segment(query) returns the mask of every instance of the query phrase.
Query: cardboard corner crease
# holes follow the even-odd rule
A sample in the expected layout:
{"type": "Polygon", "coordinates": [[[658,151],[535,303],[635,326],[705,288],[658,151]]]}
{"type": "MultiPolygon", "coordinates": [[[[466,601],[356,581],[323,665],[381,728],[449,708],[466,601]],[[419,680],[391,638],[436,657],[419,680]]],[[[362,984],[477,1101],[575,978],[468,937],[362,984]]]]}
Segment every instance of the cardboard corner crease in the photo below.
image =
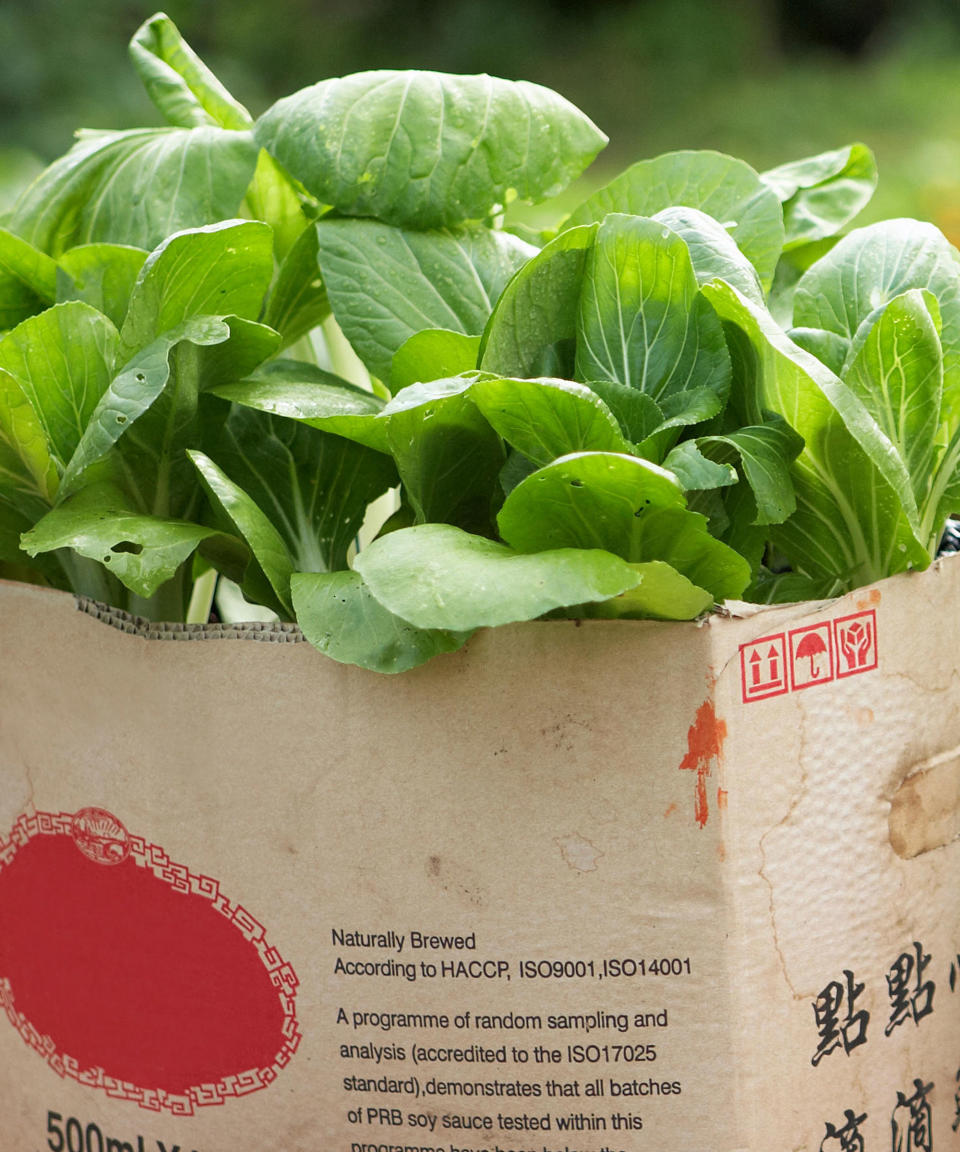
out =
{"type": "Polygon", "coordinates": [[[52,1147],[78,1152],[206,1152],[275,1147],[291,1152],[394,1152],[398,1149],[536,1152],[726,1152],[761,1148],[826,1150],[950,1148],[960,1128],[960,677],[960,562],[950,559],[829,602],[719,613],[703,624],[537,622],[481,633],[464,649],[394,679],[331,663],[290,630],[144,627],[112,614],[113,627],[66,594],[0,583],[0,1148],[52,1147]]]}

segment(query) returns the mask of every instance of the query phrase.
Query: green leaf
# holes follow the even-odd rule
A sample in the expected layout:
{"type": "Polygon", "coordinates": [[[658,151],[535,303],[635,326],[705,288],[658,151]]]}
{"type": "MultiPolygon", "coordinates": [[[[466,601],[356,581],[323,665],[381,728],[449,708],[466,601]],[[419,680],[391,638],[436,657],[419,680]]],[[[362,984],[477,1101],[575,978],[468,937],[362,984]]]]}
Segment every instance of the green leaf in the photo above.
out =
{"type": "Polygon", "coordinates": [[[257,319],[273,272],[272,240],[269,228],[261,222],[230,220],[182,232],[165,239],[148,257],[135,285],[121,335],[125,359],[145,348],[165,333],[176,329],[192,318],[201,315],[221,316],[234,315],[249,319],[257,319]]]}
{"type": "Polygon", "coordinates": [[[770,526],[757,523],[758,515],[757,503],[750,485],[741,478],[740,482],[728,488],[693,495],[690,503],[691,507],[708,515],[711,534],[743,556],[749,564],[754,579],[742,595],[741,599],[750,600],[753,594],[753,585],[769,550],[770,526]],[[711,498],[715,498],[720,507],[713,503],[711,498]]]}
{"type": "Polygon", "coordinates": [[[194,316],[162,335],[135,356],[116,373],[91,416],[62,480],[61,497],[76,489],[89,468],[118,444],[128,492],[141,508],[163,517],[174,515],[189,518],[195,510],[197,492],[195,474],[183,452],[201,441],[197,407],[200,390],[205,386],[233,381],[249,372],[275,350],[278,338],[270,328],[234,317],[194,316]]]}
{"type": "Polygon", "coordinates": [[[629,564],[605,551],[566,549],[523,555],[506,546],[443,524],[423,524],[382,535],[358,555],[355,566],[377,600],[393,613],[420,628],[460,631],[533,619],[551,610],[616,596],[639,583],[641,577],[629,564]]]}
{"type": "Polygon", "coordinates": [[[56,263],[51,258],[5,228],[0,228],[0,331],[13,327],[41,310],[56,299],[56,263]]]}
{"type": "Polygon", "coordinates": [[[580,453],[560,458],[522,481],[508,496],[497,520],[501,535],[510,546],[523,553],[562,548],[604,549],[634,564],[661,559],[719,599],[740,595],[750,579],[749,564],[730,549],[708,535],[705,517],[685,509],[683,493],[674,476],[646,460],[609,453],[580,453]]]}
{"type": "Polygon", "coordinates": [[[840,237],[832,237],[825,239],[802,244],[784,251],[777,266],[773,284],[767,295],[767,306],[777,323],[784,328],[790,328],[793,324],[793,306],[796,287],[803,274],[838,243],[840,237]]]}
{"type": "Polygon", "coordinates": [[[595,224],[579,228],[571,228],[550,242],[518,271],[504,289],[488,322],[482,338],[479,365],[484,371],[499,375],[528,378],[543,376],[572,377],[580,293],[588,256],[598,228],[595,224]]]}
{"type": "MultiPolygon", "coordinates": [[[[665,419],[663,409],[652,397],[630,386],[613,381],[590,380],[587,384],[590,390],[600,397],[616,418],[625,436],[634,443],[641,444],[663,425],[665,419]]],[[[690,397],[690,392],[676,394],[678,399],[685,400],[690,397]]],[[[710,393],[715,402],[719,404],[715,393],[710,393]]],[[[707,390],[701,390],[697,395],[705,395],[707,390]]]]}
{"type": "Polygon", "coordinates": [[[538,465],[518,451],[511,449],[507,453],[507,458],[500,472],[499,479],[500,486],[504,496],[508,495],[516,486],[537,469],[538,465]]]}
{"type": "MultiPolygon", "coordinates": [[[[35,517],[28,516],[18,506],[16,502],[5,497],[3,487],[4,476],[3,471],[4,466],[3,462],[4,452],[0,443],[0,564],[27,564],[27,557],[20,547],[20,539],[22,534],[30,529],[42,511],[35,517]]],[[[11,579],[0,567],[0,579],[11,579]]]]}
{"type": "Polygon", "coordinates": [[[942,461],[935,474],[924,510],[925,516],[920,529],[926,539],[928,553],[933,556],[937,553],[948,518],[960,509],[960,438],[955,434],[946,450],[942,461]]]}
{"type": "Polygon", "coordinates": [[[741,597],[752,576],[750,564],[739,552],[711,535],[708,530],[706,517],[691,510],[670,508],[655,508],[645,514],[636,547],[642,560],[662,560],[688,579],[696,586],[707,590],[717,602],[741,597]]]}
{"type": "Polygon", "coordinates": [[[907,471],[895,449],[856,396],[819,361],[790,342],[769,316],[724,284],[704,288],[724,322],[738,326],[753,347],[752,379],[747,382],[750,410],[760,417],[765,409],[778,414],[803,438],[806,447],[791,467],[797,502],[796,510],[772,535],[796,571],[816,578],[833,577],[838,588],[853,588],[913,566],[924,567],[929,559],[915,535],[917,511],[907,471]]]}
{"type": "Polygon", "coordinates": [[[559,456],[582,450],[629,452],[630,447],[621,434],[616,419],[600,398],[586,386],[563,380],[516,380],[500,378],[480,378],[472,385],[470,396],[492,427],[512,446],[539,466],[550,462],[559,456]]]}
{"type": "Polygon", "coordinates": [[[281,359],[265,364],[250,378],[234,384],[213,387],[210,391],[220,397],[267,413],[299,420],[313,427],[341,435],[385,453],[389,451],[387,440],[387,424],[372,419],[382,411],[385,402],[380,398],[314,365],[281,359]]]}
{"type": "Polygon", "coordinates": [[[936,297],[941,317],[940,339],[943,355],[943,402],[941,416],[944,442],[953,438],[960,428],[960,254],[934,226],[910,220],[891,220],[854,231],[811,267],[798,283],[794,303],[796,325],[824,328],[854,343],[862,328],[869,327],[887,303],[911,289],[926,289],[936,297]]]}
{"type": "Polygon", "coordinates": [[[0,490],[16,508],[35,510],[39,499],[40,507],[53,502],[58,486],[58,470],[50,452],[50,446],[43,426],[27,395],[13,376],[0,367],[0,490]]]}
{"type": "MultiPolygon", "coordinates": [[[[203,316],[192,318],[176,329],[161,336],[126,363],[112,378],[87,420],[61,481],[60,496],[64,497],[74,491],[88,468],[106,455],[112,447],[155,403],[165,390],[171,377],[171,358],[175,349],[183,342],[199,345],[217,343],[230,339],[230,326],[221,318],[203,316]]],[[[149,432],[145,437],[145,453],[149,461],[143,468],[143,482],[154,481],[167,469],[163,446],[168,444],[174,429],[168,426],[154,442],[149,432]]]]}
{"type": "Polygon", "coordinates": [[[676,476],[685,491],[707,491],[736,484],[739,479],[736,470],[730,463],[720,463],[709,458],[701,452],[698,440],[687,440],[679,443],[666,454],[662,466],[676,476]]]}
{"type": "Polygon", "coordinates": [[[751,602],[771,604],[785,604],[828,599],[838,595],[838,587],[835,580],[807,576],[801,573],[789,571],[774,573],[761,570],[750,589],[748,598],[751,602]]]}
{"type": "Polygon", "coordinates": [[[252,127],[253,119],[244,107],[236,101],[183,39],[173,22],[164,13],[157,13],[142,24],[130,42],[130,55],[150,98],[171,125],[187,128],[215,125],[221,128],[243,130],[252,127]]]}
{"type": "Polygon", "coordinates": [[[383,673],[399,673],[422,664],[437,654],[458,650],[472,633],[433,629],[419,629],[390,612],[374,598],[358,573],[349,571],[323,573],[295,573],[291,580],[292,597],[297,620],[306,638],[317,648],[333,659],[383,673]]]}
{"type": "Polygon", "coordinates": [[[201,541],[215,535],[215,530],[179,520],[164,519],[142,514],[131,508],[126,495],[112,484],[101,483],[88,486],[50,512],[22,537],[22,547],[31,557],[65,547],[101,563],[124,585],[139,597],[148,598],[172,577],[201,541]]]}
{"type": "Polygon", "coordinates": [[[281,334],[281,348],[286,348],[323,321],[330,313],[330,306],[318,264],[318,240],[315,226],[310,224],[300,233],[283,260],[267,301],[263,321],[281,334]]]}
{"type": "Polygon", "coordinates": [[[413,385],[396,394],[375,420],[387,424],[387,446],[395,459],[406,496],[419,523],[437,522],[454,524],[469,531],[490,532],[499,476],[506,456],[501,440],[470,398],[473,376],[413,385]]]}
{"type": "Polygon", "coordinates": [[[724,227],[710,216],[696,208],[673,206],[656,213],[653,217],[682,238],[687,245],[693,270],[699,285],[721,278],[758,304],[763,304],[763,290],[756,270],[724,227]]]}
{"type": "Polygon", "coordinates": [[[278,262],[283,262],[296,242],[302,237],[306,227],[310,229],[321,207],[309,200],[305,192],[264,149],[260,149],[253,178],[244,201],[245,208],[242,215],[266,222],[273,230],[275,254],[278,262]]]}
{"type": "Polygon", "coordinates": [[[943,362],[938,330],[940,317],[936,299],[930,292],[913,289],[891,300],[872,324],[863,326],[852,351],[850,366],[844,376],[844,382],[858,398],[895,447],[907,468],[918,507],[922,506],[929,490],[939,432],[943,394],[943,362]]]}
{"type": "Polygon", "coordinates": [[[698,587],[668,564],[661,561],[650,561],[633,566],[643,579],[637,587],[609,600],[590,605],[586,614],[593,618],[621,619],[626,618],[647,618],[665,620],[692,620],[709,610],[714,602],[713,594],[698,587]]]}
{"type": "Polygon", "coordinates": [[[579,380],[611,380],[637,388],[659,401],[673,393],[706,386],[724,397],[729,388],[730,362],[721,325],[706,301],[701,298],[686,242],[661,223],[640,217],[613,214],[603,220],[588,258],[578,317],[576,373],[579,380]]]}
{"type": "Polygon", "coordinates": [[[662,398],[659,406],[660,420],[653,430],[637,444],[636,453],[659,463],[673,448],[683,429],[717,417],[724,407],[724,400],[711,388],[699,387],[674,393],[662,398]]]}
{"type": "Polygon", "coordinates": [[[229,330],[228,339],[222,342],[198,345],[196,356],[196,371],[199,387],[205,391],[238,383],[255,371],[278,350],[280,342],[279,334],[271,327],[230,315],[221,318],[229,330]]]}
{"type": "Polygon", "coordinates": [[[516,551],[527,553],[567,547],[603,549],[633,563],[648,558],[638,554],[634,543],[642,535],[642,521],[649,508],[684,508],[683,492],[674,476],[654,464],[632,456],[603,452],[583,452],[564,456],[535,471],[512,490],[497,518],[501,537],[516,551]]]}
{"type": "Polygon", "coordinates": [[[279,531],[255,501],[203,452],[187,449],[187,455],[197,469],[209,497],[215,506],[232,524],[248,545],[286,616],[292,616],[292,606],[290,598],[290,578],[296,567],[279,531]]]}
{"type": "Polygon", "coordinates": [[[589,119],[556,93],[534,84],[501,80],[487,76],[457,76],[425,71],[375,71],[326,80],[278,101],[256,124],[256,139],[321,201],[348,215],[376,217],[399,227],[436,228],[484,218],[513,198],[533,202],[555,195],[582,172],[606,143],[606,138],[589,119]]]}
{"type": "Polygon", "coordinates": [[[850,351],[851,341],[845,337],[822,329],[808,328],[790,328],[787,334],[794,343],[817,358],[836,375],[841,375],[850,351]]]}
{"type": "Polygon", "coordinates": [[[864,322],[875,317],[887,303],[911,289],[928,289],[937,299],[941,311],[945,398],[951,427],[960,423],[960,254],[933,225],[911,220],[890,220],[852,231],[808,270],[798,283],[794,299],[794,322],[795,326],[824,329],[852,341],[864,322]]]}
{"type": "Polygon", "coordinates": [[[665,427],[682,428],[709,420],[716,416],[722,411],[723,401],[712,388],[700,387],[673,393],[663,398],[661,405],[665,427]]]}
{"type": "Polygon", "coordinates": [[[423,232],[399,229],[371,220],[323,219],[317,226],[320,264],[333,312],[342,330],[372,374],[389,384],[393,357],[408,337],[426,328],[441,328],[470,335],[480,335],[495,303],[509,279],[536,250],[511,235],[481,227],[423,232]]]}
{"type": "Polygon", "coordinates": [[[80,301],[55,306],[23,322],[0,342],[0,367],[13,377],[28,400],[43,430],[50,453],[60,469],[65,468],[81,440],[87,425],[110,382],[118,347],[118,333],[107,317],[80,301]]]}
{"type": "Polygon", "coordinates": [[[8,221],[10,229],[41,250],[56,258],[72,246],[100,242],[130,245],[150,250],[174,232],[223,220],[235,214],[254,172],[258,152],[249,134],[209,127],[190,129],[168,128],[82,134],[72,150],[45,170],[23,194],[8,221]]]}
{"type": "Polygon", "coordinates": [[[225,413],[220,402],[207,413],[206,426],[214,430],[205,440],[206,450],[228,477],[251,498],[279,532],[296,570],[320,572],[346,568],[348,549],[360,528],[368,505],[397,483],[396,470],[389,456],[289,419],[238,406],[225,413]]]}
{"type": "Polygon", "coordinates": [[[719,222],[729,231],[739,248],[755,267],[765,290],[770,287],[784,240],[782,212],[777,196],[755,171],[742,161],[711,151],[680,151],[636,163],[585,201],[568,219],[565,228],[603,220],[609,213],[624,213],[648,217],[673,206],[699,209],[719,222]]]}
{"type": "Polygon", "coordinates": [[[863,144],[857,143],[783,165],[763,173],[762,178],[774,191],[783,205],[787,249],[835,235],[859,213],[872,197],[878,178],[876,163],[871,151],[863,144]]]}
{"type": "Polygon", "coordinates": [[[474,370],[477,366],[480,338],[445,329],[425,329],[409,337],[393,356],[391,378],[395,388],[402,388],[414,383],[452,377],[474,370]]]}
{"type": "Polygon", "coordinates": [[[753,423],[760,424],[772,414],[781,417],[807,445],[799,461],[824,450],[823,437],[833,438],[830,449],[838,449],[848,437],[857,444],[873,466],[879,472],[892,489],[911,523],[916,524],[917,511],[906,468],[895,448],[856,395],[823,364],[791,342],[765,309],[756,307],[725,284],[719,283],[704,288],[726,322],[735,323],[752,348],[753,361],[742,363],[744,410],[750,414],[753,423]]]}
{"type": "Polygon", "coordinates": [[[781,524],[794,512],[796,505],[794,489],[790,474],[790,463],[803,451],[804,442],[781,417],[772,416],[762,425],[744,427],[732,432],[701,437],[696,441],[699,447],[722,463],[738,457],[746,481],[753,493],[756,507],[755,525],[781,524]]]}
{"type": "Polygon", "coordinates": [[[59,258],[58,301],[80,300],[103,312],[119,330],[122,325],[129,306],[130,297],[147,255],[143,249],[124,245],[104,244],[91,244],[74,247],[59,258]]]}

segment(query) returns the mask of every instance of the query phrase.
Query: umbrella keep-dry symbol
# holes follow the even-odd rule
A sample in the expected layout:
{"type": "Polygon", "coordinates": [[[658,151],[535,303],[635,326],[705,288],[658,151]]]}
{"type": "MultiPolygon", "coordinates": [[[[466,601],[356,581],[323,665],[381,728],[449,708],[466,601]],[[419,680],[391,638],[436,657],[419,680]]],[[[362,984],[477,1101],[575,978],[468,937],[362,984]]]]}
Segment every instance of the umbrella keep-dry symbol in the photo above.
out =
{"type": "Polygon", "coordinates": [[[791,672],[791,688],[795,690],[817,685],[822,685],[833,680],[834,673],[833,647],[829,623],[804,627],[789,632],[789,641],[791,672]]]}
{"type": "Polygon", "coordinates": [[[818,663],[818,658],[827,652],[827,648],[821,636],[816,632],[808,632],[800,641],[795,652],[795,660],[809,659],[809,673],[811,679],[818,679],[822,673],[818,663]]]}

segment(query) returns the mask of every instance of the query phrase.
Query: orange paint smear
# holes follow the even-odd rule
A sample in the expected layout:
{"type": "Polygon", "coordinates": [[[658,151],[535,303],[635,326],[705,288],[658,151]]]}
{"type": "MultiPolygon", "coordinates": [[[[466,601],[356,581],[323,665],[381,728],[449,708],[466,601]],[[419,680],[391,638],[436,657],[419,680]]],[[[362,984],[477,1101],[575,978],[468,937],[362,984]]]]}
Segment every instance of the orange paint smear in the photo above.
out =
{"type": "Polygon", "coordinates": [[[698,826],[703,828],[709,819],[709,809],[706,780],[710,773],[712,760],[720,761],[724,741],[727,734],[726,721],[717,717],[712,700],[708,699],[698,709],[694,723],[687,732],[688,751],[679,766],[680,770],[694,771],[697,775],[695,798],[695,816],[698,826]]]}
{"type": "Polygon", "coordinates": [[[728,791],[722,788],[717,788],[717,802],[718,810],[725,810],[728,805],[728,791]]]}
{"type": "Polygon", "coordinates": [[[664,812],[664,818],[669,817],[677,811],[677,807],[676,803],[671,803],[664,812]]]}

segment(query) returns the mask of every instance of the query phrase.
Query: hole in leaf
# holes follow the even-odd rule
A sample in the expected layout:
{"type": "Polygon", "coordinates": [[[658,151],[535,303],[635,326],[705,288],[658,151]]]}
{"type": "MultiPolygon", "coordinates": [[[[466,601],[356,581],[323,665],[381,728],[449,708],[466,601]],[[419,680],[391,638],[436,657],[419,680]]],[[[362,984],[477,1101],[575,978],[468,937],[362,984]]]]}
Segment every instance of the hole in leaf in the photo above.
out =
{"type": "Polygon", "coordinates": [[[103,557],[103,562],[105,563],[109,563],[111,559],[111,555],[107,555],[103,557]]]}
{"type": "Polygon", "coordinates": [[[583,487],[583,481],[580,479],[572,479],[570,482],[571,486],[579,488],[579,487],[583,487]]]}
{"type": "Polygon", "coordinates": [[[144,374],[140,372],[135,374],[135,379],[139,382],[144,382],[146,378],[144,374]]]}
{"type": "Polygon", "coordinates": [[[127,418],[125,415],[119,414],[116,417],[116,422],[121,425],[126,423],[127,418]]]}
{"type": "Polygon", "coordinates": [[[128,553],[138,555],[142,553],[143,549],[143,545],[132,541],[121,541],[111,547],[111,551],[115,553],[128,553]]]}

